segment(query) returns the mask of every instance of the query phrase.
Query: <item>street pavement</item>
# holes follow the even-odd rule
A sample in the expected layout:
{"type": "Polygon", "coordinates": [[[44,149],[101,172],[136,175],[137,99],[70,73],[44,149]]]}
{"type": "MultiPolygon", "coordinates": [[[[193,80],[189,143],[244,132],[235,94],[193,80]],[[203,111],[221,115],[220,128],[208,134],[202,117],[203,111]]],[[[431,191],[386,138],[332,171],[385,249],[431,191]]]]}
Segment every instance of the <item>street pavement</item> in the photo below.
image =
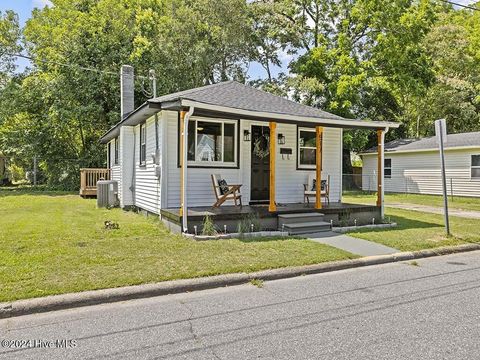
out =
{"type": "Polygon", "coordinates": [[[480,251],[407,262],[387,264],[267,282],[261,287],[245,285],[59,311],[0,320],[0,359],[351,359],[480,359],[480,251]],[[66,340],[55,345],[47,341],[66,340]],[[43,348],[27,347],[35,345],[43,348]]]}

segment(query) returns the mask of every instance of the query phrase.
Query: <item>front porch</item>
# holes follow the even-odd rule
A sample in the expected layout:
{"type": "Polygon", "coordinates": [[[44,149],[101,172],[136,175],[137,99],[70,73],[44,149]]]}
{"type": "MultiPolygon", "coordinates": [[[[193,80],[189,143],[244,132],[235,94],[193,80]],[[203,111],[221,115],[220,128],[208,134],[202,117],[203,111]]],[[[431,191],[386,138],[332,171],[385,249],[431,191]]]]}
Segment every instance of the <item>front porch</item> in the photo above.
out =
{"type": "MultiPolygon", "coordinates": [[[[276,211],[269,211],[269,205],[230,206],[226,205],[216,208],[210,206],[188,207],[188,233],[195,233],[195,225],[197,228],[197,232],[201,234],[203,222],[206,216],[210,217],[219,232],[224,232],[226,227],[227,232],[237,232],[238,223],[243,219],[253,218],[257,219],[263,230],[275,230],[279,229],[278,216],[288,214],[301,214],[314,213],[323,214],[324,221],[331,222],[335,225],[355,225],[370,224],[374,218],[376,223],[381,221],[381,213],[380,208],[376,206],[356,204],[340,203],[323,204],[321,209],[315,208],[315,204],[308,204],[298,203],[286,204],[276,203],[276,211]]],[[[161,210],[161,218],[170,231],[181,232],[182,221],[181,208],[168,208],[161,210]]]]}

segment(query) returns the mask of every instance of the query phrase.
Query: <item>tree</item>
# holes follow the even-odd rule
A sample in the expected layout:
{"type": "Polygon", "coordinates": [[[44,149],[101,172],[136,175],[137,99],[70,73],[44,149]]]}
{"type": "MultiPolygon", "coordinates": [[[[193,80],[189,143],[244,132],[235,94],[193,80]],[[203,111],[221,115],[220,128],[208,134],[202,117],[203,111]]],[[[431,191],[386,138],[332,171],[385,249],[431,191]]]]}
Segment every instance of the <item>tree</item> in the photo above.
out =
{"type": "Polygon", "coordinates": [[[452,133],[475,131],[480,131],[480,56],[480,37],[478,33],[480,26],[480,17],[477,12],[465,11],[452,11],[443,15],[435,26],[425,39],[425,46],[433,64],[432,68],[435,72],[435,83],[429,88],[425,98],[419,99],[418,124],[418,133],[423,136],[434,135],[434,120],[441,118],[447,119],[448,131],[452,133]]]}
{"type": "MultiPolygon", "coordinates": [[[[292,76],[288,80],[295,99],[348,118],[410,122],[403,110],[413,99],[422,96],[433,81],[434,76],[429,58],[421,41],[434,24],[439,7],[428,0],[413,1],[401,0],[390,1],[382,0],[333,1],[323,0],[299,1],[285,0],[271,3],[271,18],[279,29],[279,37],[288,38],[288,43],[300,56],[290,64],[292,76]]],[[[374,134],[363,131],[345,131],[344,171],[349,172],[349,151],[363,149],[373,144],[375,140],[374,134]]],[[[388,133],[390,137],[400,134],[396,131],[388,133]]]]}
{"type": "Polygon", "coordinates": [[[145,78],[151,68],[155,70],[158,78],[158,95],[232,78],[244,80],[249,53],[250,25],[247,18],[246,3],[240,0],[196,0],[53,0],[53,6],[35,10],[23,31],[26,51],[34,58],[34,69],[18,78],[17,86],[10,88],[9,101],[16,104],[5,113],[4,122],[0,129],[0,146],[6,149],[24,166],[33,155],[38,156],[50,184],[73,188],[78,187],[79,167],[99,167],[105,165],[105,150],[97,141],[105,131],[120,120],[119,69],[122,64],[132,64],[136,70],[136,100],[137,106],[151,96],[151,86],[145,78]]]}
{"type": "Polygon", "coordinates": [[[5,86],[8,79],[15,68],[15,63],[14,65],[15,58],[13,55],[21,50],[21,47],[19,43],[21,33],[19,25],[18,15],[11,11],[7,11],[3,14],[0,10],[0,89],[5,86]]]}

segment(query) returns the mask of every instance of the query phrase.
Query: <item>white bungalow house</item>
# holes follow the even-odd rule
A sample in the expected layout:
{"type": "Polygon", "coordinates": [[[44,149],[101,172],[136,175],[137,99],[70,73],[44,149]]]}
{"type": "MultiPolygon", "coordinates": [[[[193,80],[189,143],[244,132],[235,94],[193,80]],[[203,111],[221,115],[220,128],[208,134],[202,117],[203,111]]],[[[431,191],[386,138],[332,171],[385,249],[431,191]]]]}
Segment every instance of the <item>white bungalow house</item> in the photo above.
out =
{"type": "MultiPolygon", "coordinates": [[[[385,191],[399,193],[412,193],[442,195],[442,188],[439,151],[435,136],[419,139],[396,140],[385,144],[384,166],[385,170],[385,191]]],[[[480,197],[480,132],[464,133],[447,135],[447,142],[445,146],[445,153],[447,184],[448,193],[459,196],[480,197]]],[[[377,174],[377,151],[375,147],[361,154],[363,162],[362,173],[362,189],[375,191],[377,174]]]]}
{"type": "Polygon", "coordinates": [[[234,81],[228,81],[150,99],[135,110],[133,103],[133,67],[122,66],[122,120],[101,137],[101,142],[108,145],[108,166],[111,170],[111,177],[118,182],[118,195],[121,208],[133,207],[159,215],[173,230],[193,232],[205,215],[211,215],[218,224],[233,229],[242,216],[253,213],[263,219],[266,227],[279,227],[278,215],[291,215],[295,222],[313,222],[302,217],[302,214],[318,214],[324,220],[338,221],[339,216],[356,212],[359,218],[372,219],[371,215],[381,217],[381,199],[376,207],[370,207],[342,204],[342,133],[344,128],[366,128],[378,131],[380,142],[387,128],[398,127],[397,123],[383,122],[371,122],[344,118],[270,94],[234,81]],[[212,174],[217,174],[229,184],[241,185],[240,190],[243,206],[235,206],[229,201],[216,208],[212,207],[218,196],[212,182],[212,174]],[[319,184],[321,179],[328,180],[329,204],[323,199],[320,187],[312,188],[313,177],[319,184]],[[312,205],[304,204],[305,189],[313,193],[312,205]]]}

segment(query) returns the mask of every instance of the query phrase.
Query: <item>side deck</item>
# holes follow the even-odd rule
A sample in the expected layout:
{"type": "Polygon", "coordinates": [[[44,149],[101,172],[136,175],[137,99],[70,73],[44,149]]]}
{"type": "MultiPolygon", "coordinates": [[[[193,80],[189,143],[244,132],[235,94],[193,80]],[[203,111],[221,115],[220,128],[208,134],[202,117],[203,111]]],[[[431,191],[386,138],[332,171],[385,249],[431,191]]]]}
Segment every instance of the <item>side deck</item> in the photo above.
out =
{"type": "MultiPolygon", "coordinates": [[[[268,205],[250,205],[241,207],[231,206],[222,206],[218,208],[208,207],[193,207],[188,209],[188,230],[191,234],[195,231],[194,226],[197,226],[197,231],[200,231],[203,222],[206,216],[209,216],[218,229],[222,231],[226,225],[228,232],[236,232],[237,228],[238,222],[249,217],[254,217],[258,219],[265,230],[274,230],[278,229],[278,216],[285,214],[297,214],[318,213],[323,214],[325,220],[331,222],[335,225],[352,225],[356,222],[358,225],[371,223],[373,218],[378,222],[381,218],[380,208],[375,206],[343,203],[332,203],[323,205],[322,209],[315,209],[313,204],[294,203],[296,204],[277,204],[277,210],[274,212],[268,212],[268,205]]],[[[172,232],[180,232],[182,220],[182,216],[180,216],[180,208],[161,209],[161,216],[162,220],[172,232]]]]}

